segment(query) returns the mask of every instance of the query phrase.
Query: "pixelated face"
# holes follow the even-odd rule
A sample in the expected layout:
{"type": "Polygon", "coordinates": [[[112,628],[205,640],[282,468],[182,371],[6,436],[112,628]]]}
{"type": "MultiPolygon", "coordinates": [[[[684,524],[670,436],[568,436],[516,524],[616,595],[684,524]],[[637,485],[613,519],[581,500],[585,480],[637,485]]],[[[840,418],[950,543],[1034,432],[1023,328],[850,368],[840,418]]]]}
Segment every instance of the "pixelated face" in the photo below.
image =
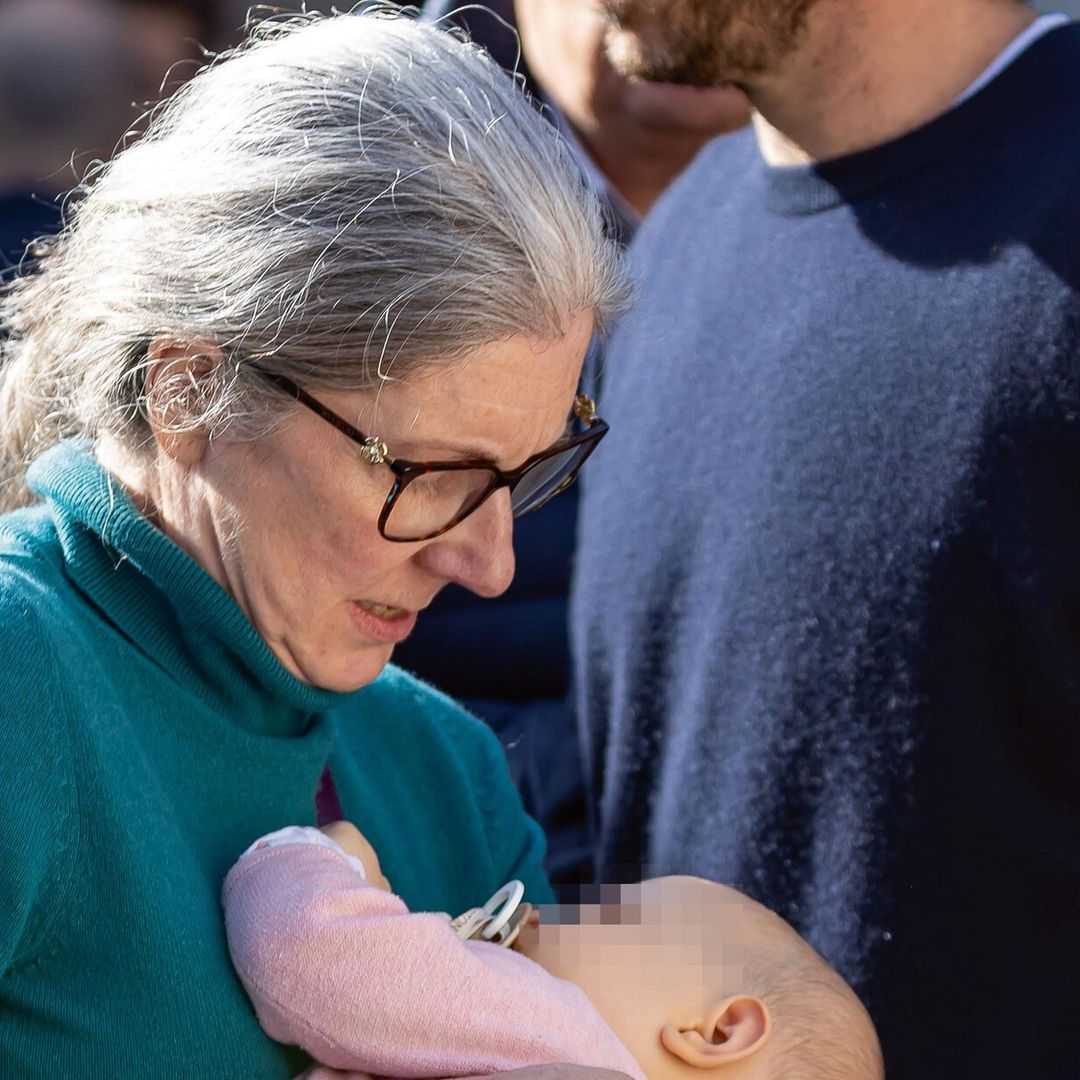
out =
{"type": "Polygon", "coordinates": [[[817,0],[599,0],[612,25],[608,40],[608,53],[614,65],[625,74],[653,80],[713,86],[727,82],[744,83],[775,71],[798,44],[808,13],[817,0]]]}
{"type": "Polygon", "coordinates": [[[699,1010],[718,995],[745,984],[745,959],[752,929],[746,918],[746,902],[733,891],[699,879],[672,877],[623,886],[595,886],[583,905],[544,907],[540,913],[540,924],[523,930],[519,949],[555,975],[578,984],[649,1076],[661,1076],[670,1065],[657,1041],[660,1019],[685,1010],[699,1010]]]}

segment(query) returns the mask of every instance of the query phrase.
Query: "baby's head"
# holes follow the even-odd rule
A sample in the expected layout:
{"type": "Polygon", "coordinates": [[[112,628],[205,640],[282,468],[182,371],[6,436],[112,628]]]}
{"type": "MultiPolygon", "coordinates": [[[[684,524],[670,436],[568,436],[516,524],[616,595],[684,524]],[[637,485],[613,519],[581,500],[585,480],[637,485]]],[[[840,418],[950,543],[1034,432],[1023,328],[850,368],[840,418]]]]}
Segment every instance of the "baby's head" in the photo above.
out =
{"type": "Polygon", "coordinates": [[[518,948],[552,973],[579,985],[652,1080],[708,1080],[700,1070],[717,1070],[712,1080],[880,1080],[884,1074],[876,1033],[861,1003],[836,972],[778,916],[733,889],[696,878],[668,876],[633,886],[603,887],[599,903],[559,912],[558,919],[524,929],[518,948]]]}

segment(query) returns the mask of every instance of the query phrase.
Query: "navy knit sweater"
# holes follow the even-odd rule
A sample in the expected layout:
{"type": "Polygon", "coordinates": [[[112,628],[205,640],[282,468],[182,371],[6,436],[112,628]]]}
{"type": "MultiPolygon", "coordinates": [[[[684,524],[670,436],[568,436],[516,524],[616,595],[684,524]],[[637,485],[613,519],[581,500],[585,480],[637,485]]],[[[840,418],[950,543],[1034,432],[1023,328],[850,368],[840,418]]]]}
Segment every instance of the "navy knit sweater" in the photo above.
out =
{"type": "Polygon", "coordinates": [[[610,347],[602,409],[613,430],[593,460],[584,496],[573,615],[575,656],[599,833],[601,880],[652,872],[691,872],[736,884],[787,916],[865,996],[884,1038],[891,1080],[1080,1077],[1075,1021],[1080,984],[1080,26],[1053,31],[965,105],[898,141],[814,168],[768,169],[748,133],[711,145],[650,216],[634,248],[643,298],[610,347]]]}

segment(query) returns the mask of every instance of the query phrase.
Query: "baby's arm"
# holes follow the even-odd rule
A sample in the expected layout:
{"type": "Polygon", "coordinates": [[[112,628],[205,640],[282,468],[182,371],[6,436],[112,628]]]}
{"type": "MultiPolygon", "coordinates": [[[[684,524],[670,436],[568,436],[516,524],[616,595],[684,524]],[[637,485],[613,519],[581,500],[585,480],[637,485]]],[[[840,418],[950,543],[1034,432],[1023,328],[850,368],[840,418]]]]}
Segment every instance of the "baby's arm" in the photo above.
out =
{"type": "Polygon", "coordinates": [[[229,871],[223,895],[231,956],[267,1033],[278,1041],[299,1045],[324,1065],[393,1077],[443,1077],[502,1071],[525,1065],[565,1062],[617,1070],[643,1080],[639,1067],[579,988],[551,976],[527,958],[486,942],[463,942],[438,914],[410,914],[401,899],[366,882],[338,851],[314,844],[293,843],[250,851],[229,871]]]}

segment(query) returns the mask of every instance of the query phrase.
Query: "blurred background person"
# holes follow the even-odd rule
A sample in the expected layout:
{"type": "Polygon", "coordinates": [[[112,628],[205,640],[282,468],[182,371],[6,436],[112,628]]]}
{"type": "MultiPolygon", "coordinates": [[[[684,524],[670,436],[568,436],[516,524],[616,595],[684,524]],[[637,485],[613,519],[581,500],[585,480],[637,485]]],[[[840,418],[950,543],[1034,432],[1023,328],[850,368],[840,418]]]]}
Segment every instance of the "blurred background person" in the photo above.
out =
{"type": "Polygon", "coordinates": [[[233,31],[221,18],[222,12],[214,0],[116,0],[126,25],[126,36],[136,50],[140,80],[151,97],[160,96],[160,89],[165,79],[165,89],[172,89],[195,73],[195,65],[183,62],[175,73],[170,69],[179,61],[202,60],[204,49],[219,49],[239,43],[241,39],[240,26],[233,31]]]}
{"type": "Polygon", "coordinates": [[[0,274],[11,273],[31,238],[57,230],[61,218],[57,197],[71,188],[91,161],[110,157],[120,139],[150,101],[155,101],[194,72],[200,55],[198,44],[217,44],[218,36],[211,3],[132,0],[3,0],[0,4],[0,274]]]}
{"type": "MultiPolygon", "coordinates": [[[[569,699],[567,605],[576,534],[577,492],[572,490],[536,514],[521,520],[514,532],[518,572],[506,595],[481,605],[468,591],[451,587],[442,594],[409,640],[397,649],[396,661],[460,698],[500,733],[528,810],[543,824],[549,839],[548,872],[569,899],[577,882],[591,879],[591,852],[576,723],[569,699]]],[[[463,29],[506,69],[519,75],[525,87],[572,146],[587,181],[608,205],[610,232],[626,243],[661,193],[709,139],[746,126],[750,116],[748,100],[735,88],[706,89],[629,80],[615,72],[604,52],[605,24],[593,0],[492,0],[483,7],[463,7],[454,0],[435,0],[425,6],[422,17],[463,29]]],[[[589,390],[595,393],[603,362],[600,344],[595,341],[585,371],[589,390]]]]}
{"type": "Polygon", "coordinates": [[[424,18],[463,28],[507,69],[520,75],[527,91],[539,102],[574,147],[590,183],[609,198],[627,237],[671,181],[688,165],[707,140],[745,126],[749,120],[749,101],[735,88],[700,88],[627,79],[615,71],[604,53],[605,22],[595,0],[490,0],[481,7],[463,7],[455,0],[431,0],[424,8],[424,18]]]}

